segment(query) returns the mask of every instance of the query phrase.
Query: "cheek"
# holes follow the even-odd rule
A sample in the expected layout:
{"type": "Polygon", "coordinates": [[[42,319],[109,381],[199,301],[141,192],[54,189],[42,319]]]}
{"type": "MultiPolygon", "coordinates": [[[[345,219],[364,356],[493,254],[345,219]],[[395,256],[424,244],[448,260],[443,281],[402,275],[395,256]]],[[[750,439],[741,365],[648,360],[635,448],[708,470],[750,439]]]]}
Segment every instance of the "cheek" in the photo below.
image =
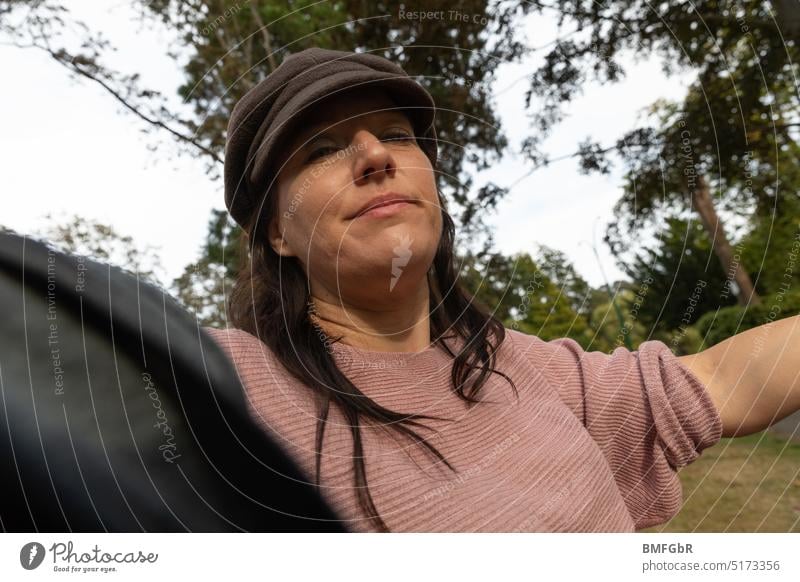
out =
{"type": "Polygon", "coordinates": [[[426,212],[429,218],[429,224],[434,225],[440,229],[442,221],[441,216],[442,209],[434,176],[432,172],[423,170],[418,170],[412,177],[416,189],[425,204],[426,212]]]}
{"type": "Polygon", "coordinates": [[[416,188],[423,196],[426,201],[434,203],[438,206],[438,200],[436,184],[436,175],[430,163],[430,161],[420,150],[405,160],[407,176],[413,183],[416,188]]]}
{"type": "Polygon", "coordinates": [[[443,211],[439,205],[437,200],[436,213],[434,223],[434,232],[436,233],[437,243],[442,234],[443,226],[444,226],[442,216],[443,211]]]}
{"type": "Polygon", "coordinates": [[[338,218],[340,211],[337,205],[337,200],[332,199],[331,190],[320,183],[312,185],[304,191],[297,191],[302,196],[295,205],[296,211],[291,221],[286,221],[293,230],[291,237],[298,252],[306,253],[312,248],[315,252],[327,256],[339,246],[343,233],[338,218]]]}
{"type": "Polygon", "coordinates": [[[421,197],[425,205],[427,220],[424,229],[431,233],[431,237],[438,241],[443,225],[441,214],[442,210],[438,193],[435,173],[428,158],[420,149],[413,154],[405,157],[403,161],[405,168],[404,174],[417,194],[421,197]]]}

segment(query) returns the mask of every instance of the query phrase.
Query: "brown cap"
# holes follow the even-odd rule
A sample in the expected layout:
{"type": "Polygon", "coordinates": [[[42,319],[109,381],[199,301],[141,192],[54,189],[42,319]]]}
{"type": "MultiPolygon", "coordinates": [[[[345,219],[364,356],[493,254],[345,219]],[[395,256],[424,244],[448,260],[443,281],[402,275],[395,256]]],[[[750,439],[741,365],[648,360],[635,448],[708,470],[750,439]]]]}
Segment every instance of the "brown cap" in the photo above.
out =
{"type": "Polygon", "coordinates": [[[322,98],[349,88],[379,86],[386,89],[399,108],[405,110],[413,124],[419,144],[435,169],[437,157],[437,144],[434,126],[435,104],[429,93],[399,66],[377,55],[311,48],[289,56],[267,77],[246,93],[237,103],[233,110],[228,125],[224,169],[225,203],[232,216],[242,227],[260,203],[274,176],[269,175],[276,144],[293,129],[298,118],[308,112],[322,98]]]}

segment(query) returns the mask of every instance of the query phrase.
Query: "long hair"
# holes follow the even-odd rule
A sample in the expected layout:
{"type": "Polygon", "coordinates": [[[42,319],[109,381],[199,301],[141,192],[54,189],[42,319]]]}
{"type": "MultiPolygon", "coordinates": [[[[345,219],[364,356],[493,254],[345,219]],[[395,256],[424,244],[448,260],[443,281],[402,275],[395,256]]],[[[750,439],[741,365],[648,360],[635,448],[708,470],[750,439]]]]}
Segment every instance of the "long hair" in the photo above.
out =
{"type": "MultiPolygon", "coordinates": [[[[352,435],[354,480],[359,504],[379,531],[390,531],[379,514],[369,491],[361,433],[361,421],[387,424],[416,443],[422,444],[427,451],[451,470],[457,472],[436,448],[420,436],[412,427],[427,428],[420,419],[440,419],[434,416],[396,412],[379,405],[364,395],[339,369],[325,342],[342,340],[327,337],[309,315],[309,285],[303,268],[295,257],[280,257],[269,244],[267,226],[277,204],[277,196],[267,195],[261,210],[254,212],[243,232],[240,255],[245,261],[232,287],[228,304],[229,320],[232,326],[260,338],[289,372],[318,395],[319,408],[315,442],[315,484],[319,489],[323,439],[331,403],[337,406],[347,421],[352,435]]],[[[518,398],[517,387],[507,375],[494,369],[495,354],[505,337],[505,327],[459,283],[454,254],[454,224],[439,192],[438,196],[442,214],[442,236],[427,276],[430,290],[430,333],[435,342],[454,358],[451,375],[454,391],[470,405],[478,402],[477,395],[491,372],[507,378],[518,398]],[[446,333],[462,338],[466,343],[460,353],[454,354],[444,341],[446,333]],[[478,371],[471,382],[466,381],[474,370],[478,371]]]]}

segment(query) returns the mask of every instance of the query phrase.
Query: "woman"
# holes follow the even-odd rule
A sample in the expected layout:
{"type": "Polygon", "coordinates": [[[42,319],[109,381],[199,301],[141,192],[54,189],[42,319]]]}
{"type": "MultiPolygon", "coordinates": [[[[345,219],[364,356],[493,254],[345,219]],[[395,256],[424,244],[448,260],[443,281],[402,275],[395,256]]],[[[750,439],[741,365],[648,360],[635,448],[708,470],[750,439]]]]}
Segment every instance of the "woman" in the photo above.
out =
{"type": "MultiPolygon", "coordinates": [[[[302,466],[353,531],[630,531],[668,521],[681,507],[681,486],[675,470],[695,460],[703,450],[739,430],[746,415],[722,398],[731,384],[717,372],[719,349],[680,361],[661,341],[647,341],[634,353],[619,347],[612,355],[585,351],[568,338],[548,342],[506,328],[459,285],[453,251],[454,227],[435,183],[437,154],[432,97],[399,67],[375,55],[312,49],[293,55],[239,101],[230,119],[225,167],[226,205],[247,234],[248,258],[229,299],[230,330],[208,330],[234,360],[248,395],[252,412],[302,466]]],[[[785,416],[800,405],[796,395],[786,401],[786,384],[761,400],[760,416],[750,415],[746,429],[755,432],[778,411],[785,416]]]]}

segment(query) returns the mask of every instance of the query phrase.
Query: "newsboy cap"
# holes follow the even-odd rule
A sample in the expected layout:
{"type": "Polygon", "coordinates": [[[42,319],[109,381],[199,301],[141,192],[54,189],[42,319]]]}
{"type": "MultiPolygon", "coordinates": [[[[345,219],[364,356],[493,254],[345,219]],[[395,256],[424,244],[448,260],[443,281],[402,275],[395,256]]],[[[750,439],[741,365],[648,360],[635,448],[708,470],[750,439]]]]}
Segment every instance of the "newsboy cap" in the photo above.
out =
{"type": "Polygon", "coordinates": [[[282,138],[297,128],[299,120],[323,98],[343,90],[376,87],[384,88],[398,107],[406,112],[414,127],[419,144],[435,169],[437,157],[437,144],[434,126],[435,104],[430,94],[398,65],[378,55],[323,49],[315,47],[290,55],[268,76],[247,92],[235,105],[228,123],[224,167],[225,203],[232,217],[242,226],[259,206],[273,178],[271,165],[282,138]]]}

